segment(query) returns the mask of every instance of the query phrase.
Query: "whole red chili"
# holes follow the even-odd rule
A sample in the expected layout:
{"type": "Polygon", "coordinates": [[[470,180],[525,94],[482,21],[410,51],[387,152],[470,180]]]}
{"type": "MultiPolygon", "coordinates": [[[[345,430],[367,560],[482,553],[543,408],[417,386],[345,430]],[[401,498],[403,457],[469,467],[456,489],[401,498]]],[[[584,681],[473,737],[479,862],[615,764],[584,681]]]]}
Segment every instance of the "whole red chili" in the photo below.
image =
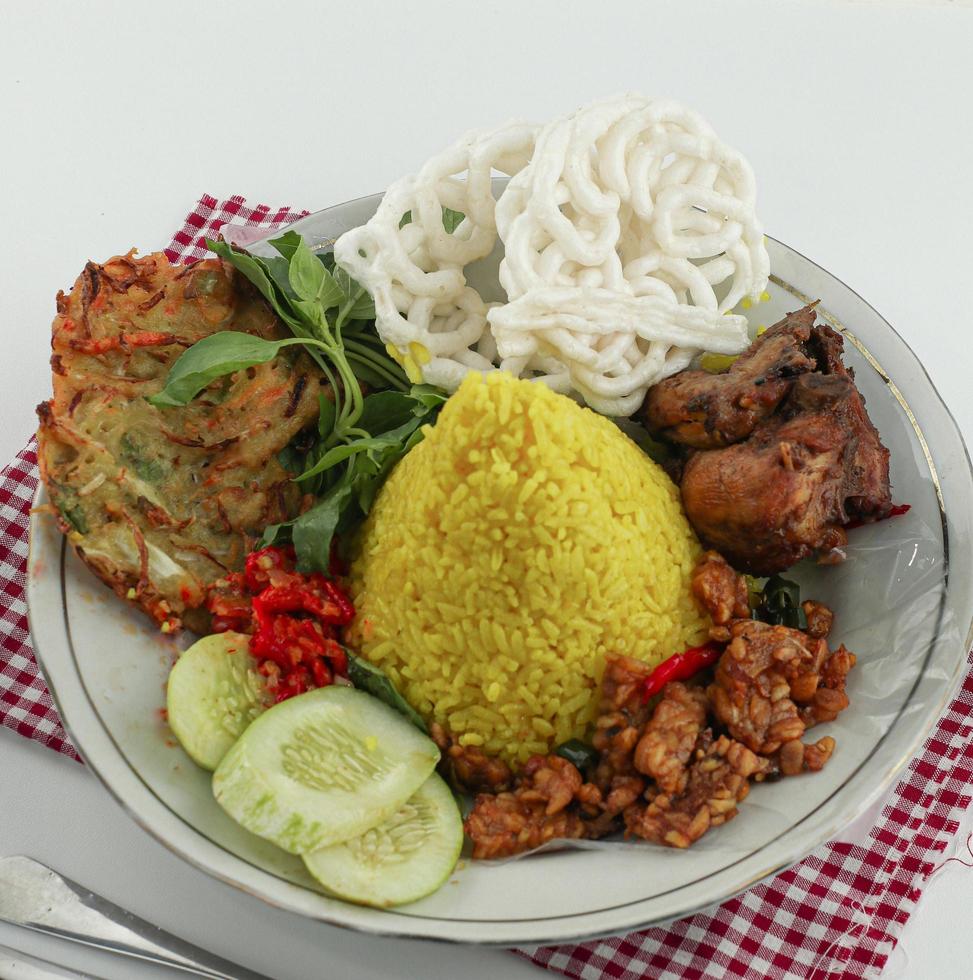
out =
{"type": "Polygon", "coordinates": [[[711,642],[702,646],[690,648],[681,653],[673,655],[654,669],[644,680],[642,694],[643,703],[662,690],[669,682],[689,679],[704,668],[712,665],[718,660],[723,650],[723,646],[711,642]]]}

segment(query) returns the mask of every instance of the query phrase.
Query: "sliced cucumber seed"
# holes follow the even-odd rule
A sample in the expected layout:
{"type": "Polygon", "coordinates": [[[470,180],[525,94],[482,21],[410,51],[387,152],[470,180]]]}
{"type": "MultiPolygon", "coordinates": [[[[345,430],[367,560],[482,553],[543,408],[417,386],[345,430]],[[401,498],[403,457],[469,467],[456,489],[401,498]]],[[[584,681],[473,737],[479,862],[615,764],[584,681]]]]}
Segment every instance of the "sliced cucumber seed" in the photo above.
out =
{"type": "Polygon", "coordinates": [[[384,907],[415,901],[435,891],[451,873],[462,848],[463,838],[462,820],[455,799],[443,780],[434,773],[408,801],[384,822],[351,840],[303,855],[305,864],[313,876],[333,894],[358,903],[384,907]]]}
{"type": "Polygon", "coordinates": [[[427,802],[414,797],[408,801],[387,821],[345,844],[358,862],[375,865],[405,862],[430,838],[436,827],[435,814],[427,802]]]}
{"type": "Polygon", "coordinates": [[[365,782],[381,777],[382,767],[373,753],[377,747],[377,739],[356,737],[339,722],[334,722],[323,732],[308,726],[295,730],[292,737],[281,747],[282,769],[294,781],[321,792],[336,789],[351,793],[365,782]],[[340,764],[334,765],[334,756],[340,757],[340,764]]]}
{"type": "Polygon", "coordinates": [[[213,790],[218,803],[244,827],[291,852],[300,854],[357,837],[394,814],[431,774],[440,755],[434,743],[392,709],[366,693],[347,687],[329,686],[283,701],[256,719],[226,755],[214,774],[213,790]]]}
{"type": "Polygon", "coordinates": [[[171,671],[167,686],[167,714],[170,727],[185,750],[198,765],[209,770],[215,769],[234,743],[256,717],[265,711],[271,700],[264,681],[256,670],[256,663],[249,653],[249,638],[242,634],[227,632],[204,637],[184,652],[171,671]]]}

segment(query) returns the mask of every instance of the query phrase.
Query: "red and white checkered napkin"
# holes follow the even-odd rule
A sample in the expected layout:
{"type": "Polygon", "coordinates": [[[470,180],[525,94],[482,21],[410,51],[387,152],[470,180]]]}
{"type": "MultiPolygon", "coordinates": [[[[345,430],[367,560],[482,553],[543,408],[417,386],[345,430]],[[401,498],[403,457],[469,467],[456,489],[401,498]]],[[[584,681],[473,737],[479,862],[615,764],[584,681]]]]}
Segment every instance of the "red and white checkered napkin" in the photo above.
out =
{"type": "MultiPolygon", "coordinates": [[[[723,980],[729,978],[807,978],[813,980],[875,976],[880,972],[929,877],[959,827],[958,818],[970,804],[973,775],[973,669],[958,694],[917,757],[883,803],[874,809],[874,825],[849,841],[828,842],[791,869],[706,912],[661,927],[576,946],[543,947],[516,951],[534,962],[580,980],[652,978],[656,980],[723,980]]],[[[60,723],[30,648],[24,592],[29,505],[38,479],[33,441],[0,475],[0,590],[5,598],[0,609],[0,723],[78,759],[60,723]]],[[[174,261],[188,261],[205,255],[204,237],[214,235],[228,220],[271,227],[296,219],[306,212],[248,206],[240,196],[221,201],[203,196],[165,253],[174,261]]]]}

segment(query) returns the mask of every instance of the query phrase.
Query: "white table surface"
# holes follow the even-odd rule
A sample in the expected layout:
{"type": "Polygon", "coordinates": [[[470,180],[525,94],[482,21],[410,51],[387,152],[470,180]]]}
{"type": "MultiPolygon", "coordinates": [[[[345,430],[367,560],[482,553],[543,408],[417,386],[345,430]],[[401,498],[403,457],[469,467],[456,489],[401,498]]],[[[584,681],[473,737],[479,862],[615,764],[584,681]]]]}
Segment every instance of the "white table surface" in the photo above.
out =
{"type": "MultiPolygon", "coordinates": [[[[0,338],[0,459],[12,457],[34,427],[34,405],[49,395],[48,334],[56,289],[69,286],[88,258],[102,259],[136,245],[144,252],[163,246],[201,192],[314,209],[380,189],[468,128],[520,117],[544,120],[592,98],[625,89],[673,96],[703,111],[722,135],[746,153],[757,171],[760,213],[768,231],[833,271],[869,299],[916,349],[967,436],[973,442],[970,286],[973,131],[967,100],[973,88],[973,10],[961,3],[721,2],[526,2],[514,0],[294,3],[33,3],[0,3],[0,338]]],[[[362,937],[278,912],[191,869],[132,824],[83,767],[0,729],[0,853],[26,853],[42,859],[167,929],[270,975],[285,978],[480,978],[541,976],[534,968],[503,952],[362,937]]],[[[883,977],[970,977],[973,875],[954,863],[936,876],[883,977]]],[[[0,925],[0,942],[111,978],[162,976],[164,972],[81,954],[62,944],[0,925]]]]}

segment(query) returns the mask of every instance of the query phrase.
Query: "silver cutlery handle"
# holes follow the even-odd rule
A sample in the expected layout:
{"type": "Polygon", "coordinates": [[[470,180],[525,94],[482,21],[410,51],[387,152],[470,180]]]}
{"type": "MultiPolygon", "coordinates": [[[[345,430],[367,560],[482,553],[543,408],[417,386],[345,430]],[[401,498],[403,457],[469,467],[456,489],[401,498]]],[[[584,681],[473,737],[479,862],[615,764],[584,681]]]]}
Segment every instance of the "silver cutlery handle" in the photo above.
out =
{"type": "Polygon", "coordinates": [[[0,880],[4,886],[0,898],[0,918],[36,931],[66,939],[92,947],[158,964],[212,980],[269,980],[265,976],[232,963],[178,938],[125,910],[30,858],[18,856],[0,859],[0,880]]]}
{"type": "Polygon", "coordinates": [[[0,976],[7,980],[99,980],[99,978],[88,972],[79,972],[0,944],[0,976]]]}

